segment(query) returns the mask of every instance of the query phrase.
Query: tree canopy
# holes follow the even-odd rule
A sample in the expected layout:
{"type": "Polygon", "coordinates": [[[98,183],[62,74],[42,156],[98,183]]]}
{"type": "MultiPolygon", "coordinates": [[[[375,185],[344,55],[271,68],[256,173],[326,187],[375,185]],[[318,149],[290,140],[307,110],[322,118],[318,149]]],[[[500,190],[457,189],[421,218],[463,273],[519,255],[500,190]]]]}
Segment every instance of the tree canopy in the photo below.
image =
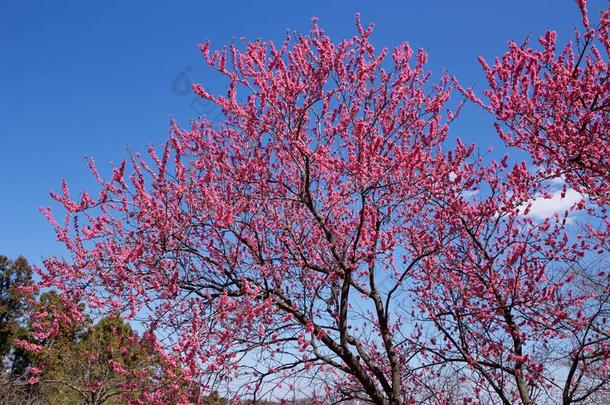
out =
{"type": "Polygon", "coordinates": [[[25,338],[27,334],[27,329],[25,325],[29,311],[28,294],[23,292],[19,287],[29,287],[32,282],[32,270],[26,259],[21,256],[12,261],[8,257],[0,255],[0,373],[3,377],[2,382],[6,378],[10,379],[23,374],[29,365],[30,359],[30,354],[13,343],[14,339],[25,338]]]}
{"type": "MultiPolygon", "coordinates": [[[[175,383],[156,380],[146,398],[147,402],[201,402],[203,393],[215,391],[236,401],[304,397],[323,403],[358,399],[378,404],[442,403],[565,404],[601,402],[609,394],[610,332],[607,322],[610,285],[605,256],[608,252],[610,68],[609,9],[591,23],[584,0],[578,0],[583,22],[574,40],[558,50],[555,32],[546,32],[537,45],[509,43],[507,52],[491,64],[481,60],[489,85],[480,95],[447,74],[437,79],[426,69],[427,53],[404,44],[377,52],[371,43],[372,28],[357,20],[355,36],[334,43],[315,20],[310,33],[288,35],[282,44],[254,40],[212,51],[209,42],[199,46],[206,63],[228,82],[226,94],[214,96],[203,85],[193,85],[194,92],[223,111],[223,120],[200,119],[183,129],[173,121],[169,138],[159,149],[151,147],[147,156],[132,153],[105,178],[89,163],[99,189],[72,197],[66,182],[53,198],[63,206],[62,214],[45,213],[71,257],[49,257],[39,271],[40,282],[29,290],[56,289],[62,306],[39,306],[33,325],[37,339],[54,339],[66,325],[82,323],[84,310],[99,316],[119,314],[144,326],[143,338],[175,383]],[[526,161],[483,150],[488,145],[466,145],[451,130],[464,102],[478,104],[496,119],[495,128],[508,147],[528,153],[526,161]],[[544,216],[532,215],[536,204],[564,199],[569,194],[576,198],[564,211],[544,216]],[[200,392],[183,390],[193,383],[200,392]]],[[[95,348],[101,335],[114,347],[110,366],[119,379],[124,365],[146,362],[144,354],[128,343],[131,335],[121,322],[109,319],[83,336],[81,351],[107,357],[108,350],[95,348]],[[109,331],[123,331],[126,340],[115,339],[109,331]]],[[[70,371],[94,377],[109,370],[85,363],[70,371]]]]}

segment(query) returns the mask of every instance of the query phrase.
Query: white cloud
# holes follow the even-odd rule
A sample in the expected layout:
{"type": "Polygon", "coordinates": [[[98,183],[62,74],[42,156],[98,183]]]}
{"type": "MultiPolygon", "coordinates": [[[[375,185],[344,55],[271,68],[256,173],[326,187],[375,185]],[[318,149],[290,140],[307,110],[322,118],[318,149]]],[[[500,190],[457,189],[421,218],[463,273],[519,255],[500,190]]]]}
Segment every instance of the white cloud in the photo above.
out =
{"type": "Polygon", "coordinates": [[[583,198],[583,195],[572,189],[567,189],[564,197],[561,196],[563,190],[557,190],[551,193],[552,197],[550,198],[546,198],[542,195],[538,196],[532,200],[531,207],[527,215],[537,220],[543,220],[547,218],[552,217],[555,213],[562,214],[583,198]]]}
{"type": "Polygon", "coordinates": [[[477,189],[475,190],[466,190],[462,192],[462,195],[466,198],[474,198],[479,192],[479,190],[477,189]]]}

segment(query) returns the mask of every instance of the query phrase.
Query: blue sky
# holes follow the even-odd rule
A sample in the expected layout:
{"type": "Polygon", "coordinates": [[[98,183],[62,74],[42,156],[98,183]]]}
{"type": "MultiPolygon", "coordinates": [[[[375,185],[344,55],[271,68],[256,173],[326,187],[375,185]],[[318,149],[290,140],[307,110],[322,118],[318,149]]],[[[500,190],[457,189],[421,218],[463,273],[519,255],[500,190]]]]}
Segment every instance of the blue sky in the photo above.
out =
{"type": "MultiPolygon", "coordinates": [[[[342,2],[313,0],[300,2],[190,1],[172,2],[150,1],[106,1],[95,4],[79,1],[3,1],[0,9],[0,253],[13,257],[22,254],[36,264],[45,256],[63,253],[50,226],[38,211],[38,207],[51,205],[49,191],[58,189],[62,179],[68,179],[74,194],[94,184],[83,157],[92,156],[101,168],[123,159],[127,147],[144,151],[148,145],[161,143],[167,135],[170,115],[185,125],[203,109],[192,94],[183,94],[184,82],[193,80],[218,91],[218,77],[206,69],[196,44],[209,38],[215,48],[240,37],[282,40],[287,30],[308,31],[312,15],[319,17],[320,25],[335,39],[354,35],[354,13],[360,11],[364,22],[375,22],[376,28],[372,41],[380,47],[393,46],[403,41],[427,50],[430,55],[430,68],[437,74],[447,69],[464,83],[482,87],[484,79],[476,59],[479,54],[489,58],[501,54],[510,39],[536,38],[548,28],[559,30],[560,42],[568,39],[580,19],[575,3],[570,0],[456,1],[398,1],[342,2]]],[[[495,134],[481,114],[473,108],[468,108],[456,129],[463,138],[486,145],[496,142],[495,134]]],[[[594,16],[605,2],[600,0],[589,4],[594,16]]]]}

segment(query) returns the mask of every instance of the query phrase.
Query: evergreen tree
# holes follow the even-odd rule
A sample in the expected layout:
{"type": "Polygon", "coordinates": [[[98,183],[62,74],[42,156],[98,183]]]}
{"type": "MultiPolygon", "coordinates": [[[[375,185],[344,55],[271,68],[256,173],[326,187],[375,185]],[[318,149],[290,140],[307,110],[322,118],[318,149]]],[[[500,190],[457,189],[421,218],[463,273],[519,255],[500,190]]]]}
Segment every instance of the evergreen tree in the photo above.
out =
{"type": "Polygon", "coordinates": [[[7,256],[0,255],[0,353],[2,372],[13,376],[22,373],[28,365],[28,353],[13,345],[13,338],[24,338],[27,333],[24,327],[24,315],[28,305],[26,295],[17,287],[30,285],[32,281],[32,270],[26,259],[21,256],[14,260],[10,260],[7,256]]]}

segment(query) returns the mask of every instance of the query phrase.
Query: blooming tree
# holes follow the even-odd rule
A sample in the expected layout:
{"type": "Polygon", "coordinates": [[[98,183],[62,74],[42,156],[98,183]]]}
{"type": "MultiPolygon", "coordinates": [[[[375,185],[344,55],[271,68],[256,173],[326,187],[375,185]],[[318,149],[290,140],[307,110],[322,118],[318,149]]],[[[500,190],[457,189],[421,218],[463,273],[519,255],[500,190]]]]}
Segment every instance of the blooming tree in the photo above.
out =
{"type": "Polygon", "coordinates": [[[610,154],[609,127],[608,115],[610,111],[608,56],[610,52],[610,42],[608,31],[610,14],[608,10],[603,11],[598,24],[592,24],[589,19],[585,0],[577,0],[582,13],[582,31],[576,33],[574,41],[568,42],[561,51],[557,52],[557,34],[549,30],[539,41],[542,49],[530,49],[526,43],[520,46],[511,41],[508,51],[491,66],[483,58],[479,58],[487,76],[489,88],[483,93],[489,100],[486,104],[471,93],[471,98],[494,114],[498,121],[496,128],[501,138],[510,145],[519,147],[529,152],[535,164],[542,166],[549,177],[563,176],[572,187],[605,205],[610,197],[609,185],[610,165],[608,158],[610,154]]]}
{"type": "MultiPolygon", "coordinates": [[[[609,333],[607,324],[609,287],[607,265],[592,256],[593,252],[602,254],[608,251],[609,154],[610,72],[609,10],[602,11],[599,21],[594,24],[589,20],[586,1],[578,0],[582,16],[582,30],[558,52],[556,32],[548,31],[539,41],[542,48],[536,49],[510,42],[508,51],[491,65],[480,59],[488,80],[483,101],[470,90],[457,85],[469,99],[482,106],[496,117],[496,131],[507,144],[527,151],[539,169],[534,177],[524,177],[525,181],[553,179],[563,184],[560,195],[576,190],[583,198],[574,209],[585,209],[589,217],[581,222],[582,234],[566,226],[567,217],[559,221],[557,217],[538,223],[508,215],[506,224],[495,219],[472,231],[470,245],[465,245],[459,265],[447,270],[459,284],[466,278],[473,293],[455,295],[443,293],[434,297],[446,301],[432,312],[450,318],[448,322],[434,318],[444,336],[452,342],[453,356],[467,361],[479,370],[477,378],[484,378],[504,403],[513,403],[518,397],[508,395],[503,386],[506,376],[513,376],[522,403],[542,403],[547,391],[559,390],[555,402],[570,403],[605,402],[608,394],[607,379],[609,333]],[[474,280],[459,268],[465,265],[480,269],[474,280]],[[563,372],[553,371],[552,364],[563,365],[563,372]]],[[[460,256],[453,253],[445,260],[450,263],[460,256]]],[[[436,289],[441,288],[448,278],[444,277],[436,289]]]]}
{"type": "MultiPolygon", "coordinates": [[[[151,147],[147,158],[134,153],[105,179],[89,161],[101,191],[72,198],[65,182],[54,198],[66,208],[63,222],[44,210],[71,255],[70,259],[49,258],[41,270],[39,286],[59,289],[75,320],[81,316],[77,303],[85,302],[90,313],[119,313],[140,323],[165,365],[181,368],[180,379],[238,399],[310,397],[321,400],[361,399],[380,404],[472,402],[503,403],[585,402],[608,394],[609,331],[605,318],[608,313],[608,279],[598,255],[607,250],[604,227],[594,225],[603,219],[608,202],[608,11],[596,27],[590,24],[582,1],[584,32],[579,38],[579,54],[571,43],[557,55],[552,31],[543,37],[541,51],[511,44],[508,53],[491,67],[484,65],[489,80],[488,103],[446,76],[434,82],[426,68],[427,55],[404,44],[377,53],[369,41],[372,29],[357,22],[357,35],[335,44],[314,21],[310,34],[287,37],[280,46],[261,40],[212,52],[208,43],[199,46],[208,65],[227,79],[227,93],[215,96],[198,84],[193,91],[222,110],[223,121],[197,120],[187,130],[172,122],[171,136],[159,151],[151,147]],[[477,148],[448,135],[461,106],[449,100],[454,87],[497,116],[500,135],[509,145],[524,148],[541,171],[505,156],[496,160],[480,157],[477,148]],[[539,221],[528,214],[535,199],[547,198],[558,178],[585,196],[566,212],[539,221]],[[578,233],[572,215],[584,218],[578,233]]],[[[38,328],[40,337],[52,338],[60,323],[44,314],[38,328]]],[[[202,400],[182,395],[181,402],[202,400]]],[[[159,387],[166,395],[172,385],[159,387]]]]}

